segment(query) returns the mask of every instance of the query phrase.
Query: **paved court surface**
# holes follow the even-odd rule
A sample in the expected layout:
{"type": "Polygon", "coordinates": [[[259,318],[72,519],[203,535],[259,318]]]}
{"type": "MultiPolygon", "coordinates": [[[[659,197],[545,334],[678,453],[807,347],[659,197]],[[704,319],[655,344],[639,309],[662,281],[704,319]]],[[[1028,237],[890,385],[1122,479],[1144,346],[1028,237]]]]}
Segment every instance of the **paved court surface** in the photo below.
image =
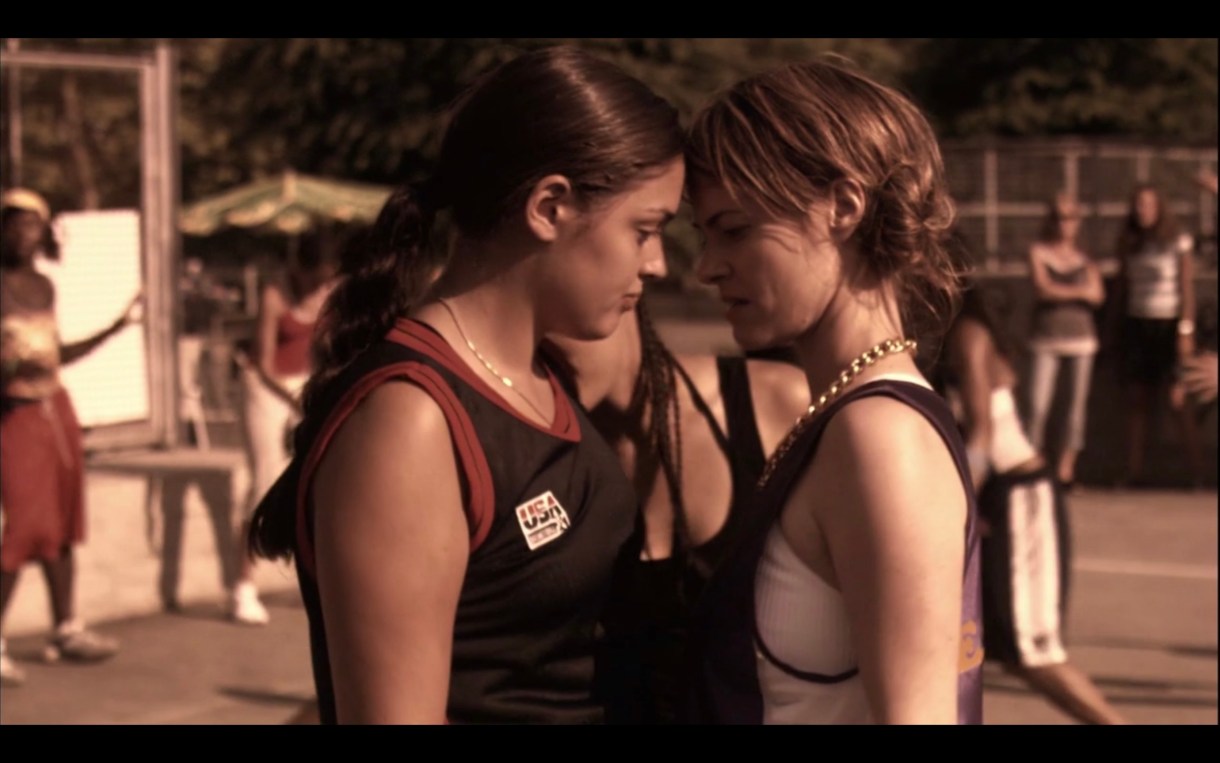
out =
{"type": "MultiPolygon", "coordinates": [[[[1132,721],[1141,724],[1217,724],[1217,493],[1088,491],[1072,498],[1077,551],[1068,643],[1073,658],[1132,721]]],[[[0,692],[0,724],[276,724],[284,722],[311,692],[304,613],[294,592],[280,592],[268,598],[274,620],[267,628],[241,627],[223,620],[217,603],[189,603],[182,613],[139,616],[105,623],[106,630],[122,639],[125,648],[115,660],[99,666],[53,666],[23,661],[29,676],[28,685],[0,692]]],[[[990,724],[1064,724],[1072,721],[1009,677],[989,669],[986,675],[986,721],[990,724]]],[[[22,660],[32,659],[41,641],[29,634],[12,640],[11,651],[22,660]]]]}

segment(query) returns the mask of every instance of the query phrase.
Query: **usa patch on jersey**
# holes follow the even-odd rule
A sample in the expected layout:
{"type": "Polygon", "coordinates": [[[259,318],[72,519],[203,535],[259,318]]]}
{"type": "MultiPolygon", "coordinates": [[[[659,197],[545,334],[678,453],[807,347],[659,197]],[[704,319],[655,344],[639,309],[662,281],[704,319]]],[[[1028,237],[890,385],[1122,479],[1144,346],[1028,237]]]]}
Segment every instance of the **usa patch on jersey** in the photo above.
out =
{"type": "Polygon", "coordinates": [[[547,491],[517,506],[515,510],[518,521],[530,550],[534,550],[560,537],[570,526],[570,518],[551,491],[547,491]]]}

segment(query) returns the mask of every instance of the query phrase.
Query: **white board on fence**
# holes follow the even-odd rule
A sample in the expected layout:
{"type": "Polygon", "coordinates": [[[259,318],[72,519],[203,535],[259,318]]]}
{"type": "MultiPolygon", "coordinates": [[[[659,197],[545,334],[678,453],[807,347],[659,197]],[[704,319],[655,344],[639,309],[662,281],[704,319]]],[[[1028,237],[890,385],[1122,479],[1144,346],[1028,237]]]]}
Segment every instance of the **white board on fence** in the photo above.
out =
{"type": "MultiPolygon", "coordinates": [[[[56,291],[56,309],[61,342],[66,345],[89,337],[111,325],[140,290],[143,282],[140,214],[136,210],[105,210],[62,213],[52,223],[62,251],[59,263],[40,258],[38,268],[52,280],[56,291]]],[[[148,420],[151,414],[146,332],[142,322],[129,325],[90,354],[61,369],[61,379],[73,401],[83,428],[148,420]]]]}

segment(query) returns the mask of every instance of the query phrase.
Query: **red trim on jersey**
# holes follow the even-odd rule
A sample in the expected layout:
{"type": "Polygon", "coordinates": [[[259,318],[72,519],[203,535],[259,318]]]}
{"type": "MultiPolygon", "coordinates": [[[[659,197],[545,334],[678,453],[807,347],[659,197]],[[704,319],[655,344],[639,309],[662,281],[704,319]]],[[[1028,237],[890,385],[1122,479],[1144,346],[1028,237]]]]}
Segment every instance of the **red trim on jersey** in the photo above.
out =
{"type": "Polygon", "coordinates": [[[479,376],[463,361],[459,358],[451,346],[434,330],[421,322],[402,317],[385,337],[428,356],[461,378],[490,400],[523,422],[539,430],[568,441],[579,442],[581,435],[578,421],[573,411],[567,394],[550,368],[546,368],[553,396],[555,412],[550,427],[544,427],[521,414],[497,391],[479,376]]]}
{"type": "Polygon", "coordinates": [[[303,465],[297,492],[297,536],[300,563],[310,576],[316,578],[316,563],[313,546],[307,528],[308,487],[329,444],[342,424],[362,400],[376,388],[390,379],[405,378],[427,392],[441,408],[449,428],[459,459],[458,468],[465,477],[469,490],[468,504],[465,509],[470,532],[470,553],[474,552],[488,536],[494,517],[494,486],[486,457],[469,416],[454,393],[437,371],[418,361],[410,361],[382,367],[365,376],[344,395],[326,420],[303,465]]]}

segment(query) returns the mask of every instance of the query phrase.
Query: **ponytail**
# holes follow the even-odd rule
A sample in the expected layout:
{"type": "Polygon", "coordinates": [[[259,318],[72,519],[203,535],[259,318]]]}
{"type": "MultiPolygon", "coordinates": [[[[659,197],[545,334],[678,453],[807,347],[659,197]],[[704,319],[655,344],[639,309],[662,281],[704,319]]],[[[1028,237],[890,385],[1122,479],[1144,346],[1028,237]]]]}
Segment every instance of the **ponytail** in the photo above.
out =
{"type": "MultiPolygon", "coordinates": [[[[437,206],[431,183],[424,186],[402,186],[390,195],[370,229],[345,248],[340,267],[340,279],[321,314],[312,349],[314,371],[303,392],[303,408],[307,422],[316,418],[327,386],[363,352],[388,332],[396,320],[421,298],[431,284],[438,261],[429,246],[437,206]]],[[[295,541],[296,521],[295,479],[283,479],[265,496],[251,517],[249,545],[253,554],[268,558],[290,558],[295,541]]]]}

